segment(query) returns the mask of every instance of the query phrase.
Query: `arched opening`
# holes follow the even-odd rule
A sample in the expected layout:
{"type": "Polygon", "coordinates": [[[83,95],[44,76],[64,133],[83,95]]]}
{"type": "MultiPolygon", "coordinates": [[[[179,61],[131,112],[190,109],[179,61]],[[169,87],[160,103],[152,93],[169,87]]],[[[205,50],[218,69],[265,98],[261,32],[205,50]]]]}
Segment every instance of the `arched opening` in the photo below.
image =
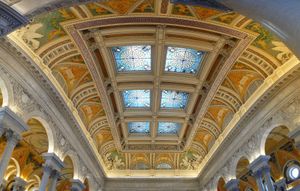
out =
{"type": "MultiPolygon", "coordinates": [[[[22,140],[18,142],[14,149],[12,154],[11,159],[5,173],[4,179],[6,184],[2,185],[7,190],[11,189],[16,177],[21,178],[27,182],[26,190],[30,191],[35,189],[39,187],[40,179],[42,175],[42,165],[44,161],[42,154],[48,151],[48,137],[44,127],[41,122],[33,118],[32,118],[27,121],[28,128],[29,127],[28,131],[22,133],[22,140]]],[[[6,146],[7,139],[4,135],[0,139],[0,153],[2,154],[6,146]]]]}
{"type": "Polygon", "coordinates": [[[20,147],[16,147],[13,155],[17,155],[16,156],[20,164],[21,174],[21,178],[25,180],[27,184],[26,188],[28,191],[35,190],[39,187],[40,180],[42,176],[43,169],[42,166],[44,162],[44,158],[42,156],[43,153],[47,153],[49,145],[48,136],[45,128],[42,122],[34,118],[30,118],[27,122],[28,127],[29,127],[28,131],[24,132],[22,135],[22,140],[20,143],[20,147]]]}
{"type": "Polygon", "coordinates": [[[85,187],[83,191],[89,191],[89,183],[87,177],[84,182],[85,187]]]}
{"type": "Polygon", "coordinates": [[[256,181],[255,183],[255,178],[251,176],[251,173],[249,169],[249,164],[250,164],[248,159],[244,157],[241,157],[237,164],[236,171],[236,176],[239,181],[239,186],[240,190],[253,191],[257,190],[256,181]]]}
{"type": "Polygon", "coordinates": [[[271,174],[274,181],[278,181],[285,177],[288,187],[293,187],[300,184],[300,154],[299,150],[295,147],[294,142],[288,135],[290,130],[284,126],[278,126],[271,131],[266,140],[265,147],[266,156],[267,155],[271,156],[269,163],[271,170],[271,174]]]}
{"type": "Polygon", "coordinates": [[[224,178],[221,177],[218,182],[217,189],[217,191],[226,191],[225,183],[226,185],[224,178]]]}
{"type": "Polygon", "coordinates": [[[71,181],[69,180],[72,180],[74,176],[74,167],[73,162],[70,156],[66,156],[63,162],[64,162],[64,167],[61,171],[61,174],[60,179],[57,185],[56,190],[59,191],[64,191],[71,190],[71,181]]]}
{"type": "Polygon", "coordinates": [[[4,177],[5,183],[5,190],[10,190],[12,189],[15,178],[15,177],[19,177],[20,175],[20,168],[17,160],[13,158],[12,157],[6,170],[6,172],[4,177]]]}

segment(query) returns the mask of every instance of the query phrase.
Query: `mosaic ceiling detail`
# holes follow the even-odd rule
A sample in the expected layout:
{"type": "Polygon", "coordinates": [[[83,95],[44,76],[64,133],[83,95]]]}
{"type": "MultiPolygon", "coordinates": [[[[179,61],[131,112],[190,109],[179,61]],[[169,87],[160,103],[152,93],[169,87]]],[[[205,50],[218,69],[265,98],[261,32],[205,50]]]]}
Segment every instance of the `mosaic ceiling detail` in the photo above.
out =
{"type": "Polygon", "coordinates": [[[134,0],[113,0],[105,2],[95,2],[61,9],[35,17],[31,24],[13,33],[10,38],[18,44],[30,48],[31,53],[39,57],[43,66],[52,70],[48,77],[53,77],[59,86],[58,91],[68,97],[68,101],[76,111],[84,125],[85,132],[91,136],[99,154],[99,159],[108,177],[121,176],[153,176],[162,171],[168,176],[197,176],[199,172],[198,167],[220,135],[242,106],[275,70],[285,64],[293,56],[287,47],[259,24],[236,13],[207,8],[206,6],[190,6],[157,0],[138,1],[134,0]]]}

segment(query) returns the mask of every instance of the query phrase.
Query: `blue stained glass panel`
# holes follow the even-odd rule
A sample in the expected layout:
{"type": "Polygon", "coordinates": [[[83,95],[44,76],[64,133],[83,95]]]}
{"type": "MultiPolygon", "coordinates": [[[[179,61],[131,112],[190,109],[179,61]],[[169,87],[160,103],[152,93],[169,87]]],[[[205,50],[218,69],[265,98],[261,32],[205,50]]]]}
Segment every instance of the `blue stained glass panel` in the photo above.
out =
{"type": "Polygon", "coordinates": [[[149,108],[150,106],[150,90],[126,90],[122,92],[123,99],[124,103],[124,106],[127,108],[149,108]]]}
{"type": "Polygon", "coordinates": [[[159,122],[158,125],[158,134],[178,134],[179,131],[181,127],[181,124],[180,123],[170,122],[159,122]]]}
{"type": "Polygon", "coordinates": [[[151,69],[151,46],[149,45],[141,45],[139,46],[129,46],[113,47],[112,50],[115,60],[116,64],[117,72],[121,72],[140,71],[150,71],[151,69]]]}
{"type": "Polygon", "coordinates": [[[189,93],[185,92],[169,90],[162,90],[161,97],[161,108],[170,109],[184,109],[186,106],[188,101],[189,93]]]}
{"type": "Polygon", "coordinates": [[[201,63],[205,53],[204,52],[189,48],[169,47],[167,49],[167,53],[165,67],[165,71],[167,72],[188,73],[194,74],[199,71],[200,65],[201,63]]]}
{"type": "Polygon", "coordinates": [[[128,125],[128,129],[129,133],[140,134],[149,134],[150,132],[150,122],[129,122],[128,125]]]}

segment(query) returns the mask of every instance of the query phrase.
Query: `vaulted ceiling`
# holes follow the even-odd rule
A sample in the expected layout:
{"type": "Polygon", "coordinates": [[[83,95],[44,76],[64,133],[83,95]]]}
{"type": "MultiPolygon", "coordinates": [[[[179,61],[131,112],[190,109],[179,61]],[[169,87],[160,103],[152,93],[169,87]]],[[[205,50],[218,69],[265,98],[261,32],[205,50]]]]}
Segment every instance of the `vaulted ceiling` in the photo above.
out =
{"type": "Polygon", "coordinates": [[[27,53],[47,76],[62,96],[85,133],[98,157],[105,173],[109,177],[142,176],[183,176],[194,177],[199,175],[201,163],[214,144],[222,144],[217,140],[224,130],[232,121],[240,118],[240,110],[251,96],[256,96],[256,91],[268,77],[290,60],[293,55],[285,45],[259,24],[234,12],[226,12],[209,8],[170,3],[166,0],[112,0],[104,2],[95,2],[67,7],[40,15],[34,17],[31,24],[11,34],[9,38],[27,53]]]}

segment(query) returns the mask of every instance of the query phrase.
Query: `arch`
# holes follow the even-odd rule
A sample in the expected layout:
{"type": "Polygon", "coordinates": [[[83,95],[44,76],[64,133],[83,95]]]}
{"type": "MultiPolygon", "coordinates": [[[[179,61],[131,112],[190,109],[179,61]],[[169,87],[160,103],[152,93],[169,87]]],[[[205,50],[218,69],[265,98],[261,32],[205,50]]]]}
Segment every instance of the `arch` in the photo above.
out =
{"type": "Polygon", "coordinates": [[[18,162],[15,158],[12,157],[9,163],[10,163],[7,169],[6,168],[6,172],[4,178],[6,180],[7,180],[13,175],[17,176],[15,177],[20,177],[21,173],[20,166],[18,162]]]}
{"type": "MultiPolygon", "coordinates": [[[[13,91],[11,86],[7,79],[0,77],[0,89],[1,93],[0,94],[1,94],[0,107],[3,106],[1,107],[8,106],[12,106],[14,105],[13,98],[13,91]]],[[[2,75],[2,72],[0,72],[0,75],[2,75]]]]}
{"type": "Polygon", "coordinates": [[[226,185],[225,181],[223,177],[220,177],[218,180],[217,187],[217,191],[226,191],[225,185],[226,185]]]}
{"type": "MultiPolygon", "coordinates": [[[[47,117],[41,116],[41,111],[34,111],[24,116],[24,121],[29,121],[30,119],[34,119],[40,122],[42,126],[46,133],[47,137],[48,144],[48,148],[47,152],[50,153],[55,153],[55,139],[54,134],[55,136],[55,131],[52,129],[46,119],[45,121],[45,118],[47,117]]],[[[30,131],[30,127],[29,130],[27,131],[30,131]]]]}
{"type": "Polygon", "coordinates": [[[61,178],[57,184],[56,189],[56,190],[61,191],[68,190],[70,189],[72,184],[71,181],[73,179],[74,175],[74,163],[72,159],[69,155],[66,155],[63,160],[64,166],[61,171],[61,178]]]}
{"type": "Polygon", "coordinates": [[[41,180],[39,176],[35,175],[34,174],[33,178],[29,179],[27,182],[27,184],[25,190],[28,191],[35,191],[39,189],[39,187],[41,180]]]}
{"type": "Polygon", "coordinates": [[[243,156],[243,157],[240,158],[236,166],[236,177],[239,178],[246,172],[243,171],[249,170],[248,167],[250,163],[248,159],[247,158],[243,156]]]}
{"type": "Polygon", "coordinates": [[[27,124],[29,128],[27,131],[22,133],[23,140],[28,144],[34,147],[37,152],[41,155],[49,150],[49,146],[48,135],[46,129],[41,121],[35,118],[29,118],[31,119],[27,120],[27,124]]]}
{"type": "Polygon", "coordinates": [[[88,178],[85,178],[84,183],[85,187],[83,191],[89,191],[89,183],[88,178]]]}
{"type": "Polygon", "coordinates": [[[91,175],[93,174],[87,174],[84,179],[85,184],[87,181],[88,185],[88,190],[87,189],[86,187],[84,191],[92,190],[92,191],[94,190],[98,190],[99,188],[99,186],[96,181],[95,181],[93,176],[91,175]]]}
{"type": "MultiPolygon", "coordinates": [[[[266,129],[265,128],[261,134],[260,132],[261,136],[259,146],[259,153],[257,154],[264,155],[266,154],[265,149],[265,145],[268,137],[272,131],[276,128],[280,126],[283,126],[289,129],[290,132],[289,126],[284,123],[286,122],[281,121],[277,121],[279,122],[276,122],[271,125],[266,129]]],[[[251,160],[250,162],[252,162],[251,160]]]]}
{"type": "Polygon", "coordinates": [[[83,180],[82,175],[80,173],[80,163],[78,155],[72,150],[68,150],[67,152],[63,153],[62,158],[63,162],[68,157],[72,160],[73,168],[73,177],[71,178],[76,179],[83,180]]]}
{"type": "Polygon", "coordinates": [[[281,125],[274,128],[270,131],[265,141],[265,154],[267,155],[271,154],[272,150],[275,147],[283,141],[289,140],[290,139],[288,135],[289,133],[289,129],[285,126],[281,125]]]}

